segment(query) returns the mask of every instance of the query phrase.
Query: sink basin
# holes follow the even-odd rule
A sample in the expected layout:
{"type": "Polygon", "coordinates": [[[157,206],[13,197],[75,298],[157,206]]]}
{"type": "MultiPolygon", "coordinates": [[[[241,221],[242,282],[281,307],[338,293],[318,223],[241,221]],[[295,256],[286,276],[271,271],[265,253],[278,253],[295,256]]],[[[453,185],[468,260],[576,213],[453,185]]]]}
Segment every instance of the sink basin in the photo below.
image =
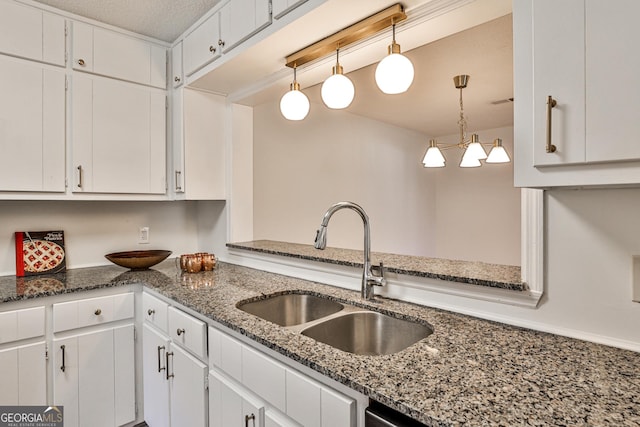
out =
{"type": "Polygon", "coordinates": [[[384,355],[398,352],[433,333],[430,327],[417,323],[399,319],[376,312],[354,312],[329,319],[303,330],[302,334],[309,337],[344,351],[360,355],[384,355]]]}
{"type": "Polygon", "coordinates": [[[338,302],[312,295],[304,294],[286,294],[269,297],[265,299],[241,304],[237,307],[241,310],[282,326],[291,326],[305,323],[325,317],[342,310],[344,306],[338,302]]]}

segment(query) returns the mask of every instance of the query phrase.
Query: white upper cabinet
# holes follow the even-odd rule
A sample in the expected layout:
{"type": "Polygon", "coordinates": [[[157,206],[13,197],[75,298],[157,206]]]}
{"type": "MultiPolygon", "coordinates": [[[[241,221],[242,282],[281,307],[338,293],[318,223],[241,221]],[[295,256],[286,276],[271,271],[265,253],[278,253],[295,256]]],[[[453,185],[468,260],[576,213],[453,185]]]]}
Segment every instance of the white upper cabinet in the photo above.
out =
{"type": "Polygon", "coordinates": [[[629,54],[636,50],[636,42],[640,37],[640,31],[635,18],[640,12],[640,2],[633,0],[566,0],[561,2],[550,0],[515,0],[513,4],[514,22],[514,90],[516,102],[514,107],[515,159],[515,185],[528,187],[587,186],[640,184],[640,145],[632,143],[640,132],[640,122],[635,118],[640,108],[640,82],[636,77],[640,72],[640,56],[629,54]],[[549,96],[556,103],[549,105],[549,96]]]}
{"type": "Polygon", "coordinates": [[[220,9],[220,18],[221,46],[224,52],[231,50],[240,43],[259,31],[271,23],[270,0],[232,0],[220,9]]]}
{"type": "Polygon", "coordinates": [[[72,48],[73,52],[73,68],[80,71],[84,71],[165,89],[166,85],[166,48],[109,30],[78,22],[73,22],[72,48]]]}
{"type": "Polygon", "coordinates": [[[271,13],[269,0],[231,0],[210,16],[184,38],[184,72],[187,76],[191,75],[247,39],[267,26],[271,23],[271,13]]]}
{"type": "Polygon", "coordinates": [[[63,70],[52,67],[45,67],[37,63],[0,56],[0,154],[0,191],[35,192],[65,192],[65,105],[65,75],[63,70]]]}
{"type": "Polygon", "coordinates": [[[65,66],[65,22],[63,17],[9,0],[0,0],[0,53],[6,54],[62,66],[65,66]]]}
{"type": "Polygon", "coordinates": [[[188,76],[206,65],[220,56],[221,50],[219,47],[220,37],[220,18],[219,13],[215,13],[202,23],[193,31],[184,38],[183,45],[184,73],[188,76]]]}
{"type": "Polygon", "coordinates": [[[75,74],[72,81],[72,124],[71,135],[74,178],[72,191],[77,192],[102,193],[163,194],[166,190],[166,128],[166,96],[164,91],[109,79],[81,74],[75,74]]]}
{"type": "Polygon", "coordinates": [[[292,10],[302,4],[308,0],[272,0],[272,13],[274,19],[278,19],[285,15],[292,10]]]}

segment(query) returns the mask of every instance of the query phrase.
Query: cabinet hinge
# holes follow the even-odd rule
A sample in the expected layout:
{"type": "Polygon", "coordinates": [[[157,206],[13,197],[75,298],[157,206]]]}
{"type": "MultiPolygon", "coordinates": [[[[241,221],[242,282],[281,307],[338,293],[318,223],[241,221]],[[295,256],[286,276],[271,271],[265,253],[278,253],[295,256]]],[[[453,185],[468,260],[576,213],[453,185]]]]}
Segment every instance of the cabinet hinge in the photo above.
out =
{"type": "Polygon", "coordinates": [[[204,388],[205,390],[209,390],[209,382],[208,377],[206,374],[204,377],[204,388]]]}
{"type": "Polygon", "coordinates": [[[134,325],[133,330],[133,335],[134,341],[137,341],[137,329],[134,325]]]}
{"type": "Polygon", "coordinates": [[[165,96],[165,109],[168,110],[168,98],[169,97],[165,96]]]}
{"type": "Polygon", "coordinates": [[[65,76],[65,91],[69,90],[68,89],[68,76],[65,76]]]}
{"type": "Polygon", "coordinates": [[[48,361],[49,359],[49,357],[48,346],[45,346],[45,360],[48,361]]]}
{"type": "Polygon", "coordinates": [[[273,7],[272,2],[268,2],[270,3],[267,5],[269,5],[268,10],[269,15],[272,15],[273,13],[273,7]]]}
{"type": "Polygon", "coordinates": [[[64,29],[64,33],[65,37],[68,36],[68,28],[66,20],[65,22],[64,29]]]}

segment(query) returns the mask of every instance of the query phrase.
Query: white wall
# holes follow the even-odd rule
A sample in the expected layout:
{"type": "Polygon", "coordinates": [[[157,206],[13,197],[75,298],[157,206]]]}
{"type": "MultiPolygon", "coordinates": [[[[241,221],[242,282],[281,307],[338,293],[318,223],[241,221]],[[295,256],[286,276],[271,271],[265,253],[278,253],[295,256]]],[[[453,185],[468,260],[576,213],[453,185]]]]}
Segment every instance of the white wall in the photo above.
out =
{"type": "Polygon", "coordinates": [[[14,231],[64,230],[67,255],[67,268],[74,268],[110,264],[103,256],[110,252],[131,250],[164,249],[173,251],[173,255],[201,250],[211,251],[215,246],[213,229],[217,226],[224,202],[118,202],[76,201],[0,201],[0,275],[15,275],[15,256],[14,231]],[[150,226],[150,244],[138,244],[138,229],[142,226],[150,226]],[[199,238],[199,232],[211,238],[199,238]]]}
{"type": "MultiPolygon", "coordinates": [[[[455,259],[513,265],[521,265],[520,246],[521,236],[520,232],[521,206],[520,189],[513,187],[513,162],[502,164],[488,164],[475,168],[458,168],[462,151],[456,148],[443,151],[448,163],[445,168],[426,169],[436,178],[436,256],[440,258],[455,259]]],[[[477,131],[482,142],[491,142],[496,138],[501,138],[509,155],[513,158],[513,127],[477,131]]],[[[459,140],[459,134],[436,138],[439,143],[456,144],[459,140]]],[[[490,148],[485,147],[488,154],[490,148]]]]}
{"type": "MultiPolygon", "coordinates": [[[[276,102],[254,107],[254,239],[268,239],[311,244],[326,209],[337,201],[348,200],[360,204],[370,216],[373,251],[433,256],[435,252],[435,232],[432,220],[435,210],[434,200],[435,192],[434,183],[424,171],[421,162],[426,144],[424,135],[345,112],[336,112],[319,105],[312,105],[313,112],[303,122],[291,122],[283,119],[276,102]]],[[[335,214],[331,221],[328,236],[328,246],[361,249],[363,240],[362,221],[355,213],[342,210],[335,214]]]]}
{"type": "MultiPolygon", "coordinates": [[[[420,133],[342,111],[332,111],[321,105],[312,106],[313,112],[303,122],[290,122],[282,118],[276,103],[267,103],[254,108],[254,238],[311,244],[324,213],[331,204],[341,200],[350,200],[363,205],[371,220],[372,249],[376,251],[516,265],[520,265],[520,190],[513,187],[513,165],[488,165],[471,170],[457,168],[458,149],[447,150],[448,166],[443,169],[425,169],[421,163],[429,138],[420,133]],[[494,226],[499,220],[500,228],[495,233],[494,226]]],[[[340,211],[332,218],[328,238],[329,246],[362,249],[362,226],[360,218],[351,212],[340,211]]],[[[502,138],[508,151],[512,153],[512,127],[481,131],[481,136],[491,141],[496,137],[502,138]]],[[[456,142],[452,135],[437,139],[442,142],[456,142]]]]}

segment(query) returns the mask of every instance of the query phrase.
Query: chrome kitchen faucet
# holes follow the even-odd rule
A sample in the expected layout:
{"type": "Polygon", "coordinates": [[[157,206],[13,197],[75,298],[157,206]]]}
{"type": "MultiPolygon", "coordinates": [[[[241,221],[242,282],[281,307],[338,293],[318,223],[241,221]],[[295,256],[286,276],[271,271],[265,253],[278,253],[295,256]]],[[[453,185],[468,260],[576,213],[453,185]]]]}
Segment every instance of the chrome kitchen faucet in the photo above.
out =
{"type": "Polygon", "coordinates": [[[384,271],[382,262],[380,262],[379,269],[380,273],[379,277],[373,274],[370,256],[370,229],[368,216],[362,207],[352,202],[345,201],[339,202],[331,206],[326,212],[323,218],[320,228],[317,230],[314,247],[321,250],[326,249],[327,227],[331,216],[337,211],[344,208],[348,208],[357,212],[363,220],[364,228],[364,260],[361,293],[362,298],[368,300],[372,300],[374,296],[373,286],[382,286],[386,284],[386,280],[384,277],[384,271]]]}

